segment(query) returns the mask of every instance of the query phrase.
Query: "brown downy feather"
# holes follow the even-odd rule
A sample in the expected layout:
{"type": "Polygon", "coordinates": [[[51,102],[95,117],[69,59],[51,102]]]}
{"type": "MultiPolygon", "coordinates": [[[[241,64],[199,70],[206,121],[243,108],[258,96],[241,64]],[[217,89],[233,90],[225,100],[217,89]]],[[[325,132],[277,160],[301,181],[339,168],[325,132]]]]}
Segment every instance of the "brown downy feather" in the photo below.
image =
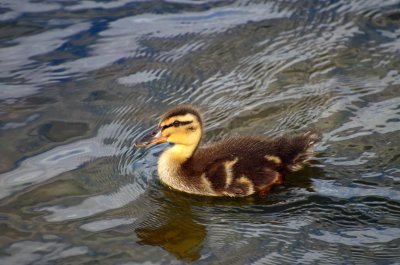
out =
{"type": "Polygon", "coordinates": [[[228,138],[218,143],[198,148],[194,153],[192,157],[182,165],[183,176],[194,176],[187,182],[196,183],[199,175],[204,174],[211,187],[216,193],[231,196],[245,196],[271,186],[273,183],[280,184],[279,181],[291,172],[301,169],[304,164],[312,155],[314,145],[322,138],[314,132],[309,132],[298,136],[290,137],[286,136],[273,139],[267,139],[259,137],[250,137],[248,136],[228,138]]]}
{"type": "Polygon", "coordinates": [[[311,157],[314,151],[314,146],[320,141],[322,137],[318,134],[312,131],[307,132],[307,133],[297,136],[286,138],[280,138],[279,143],[281,151],[280,153],[283,161],[285,161],[285,168],[282,169],[282,174],[286,175],[292,172],[300,170],[304,165],[311,157]]]}

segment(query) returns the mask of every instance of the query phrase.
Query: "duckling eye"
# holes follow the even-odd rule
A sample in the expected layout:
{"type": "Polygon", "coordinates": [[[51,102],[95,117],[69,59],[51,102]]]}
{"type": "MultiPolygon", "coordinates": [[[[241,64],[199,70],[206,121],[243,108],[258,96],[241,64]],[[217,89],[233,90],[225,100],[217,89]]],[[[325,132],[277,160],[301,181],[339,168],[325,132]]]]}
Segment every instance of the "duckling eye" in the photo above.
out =
{"type": "Polygon", "coordinates": [[[173,126],[176,127],[178,127],[180,124],[180,122],[176,120],[176,121],[173,122],[173,126]]]}

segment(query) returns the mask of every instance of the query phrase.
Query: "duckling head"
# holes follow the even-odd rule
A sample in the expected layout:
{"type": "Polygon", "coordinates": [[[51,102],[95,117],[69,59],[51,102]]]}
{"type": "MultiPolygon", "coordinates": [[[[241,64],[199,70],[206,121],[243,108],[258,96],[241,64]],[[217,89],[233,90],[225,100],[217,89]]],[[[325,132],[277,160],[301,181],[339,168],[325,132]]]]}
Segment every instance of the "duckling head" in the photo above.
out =
{"type": "Polygon", "coordinates": [[[149,134],[143,137],[139,142],[135,143],[136,146],[146,146],[163,142],[170,142],[175,144],[174,150],[186,157],[191,155],[197,147],[202,137],[202,118],[198,110],[191,106],[179,106],[171,109],[161,118],[157,128],[149,134]]]}

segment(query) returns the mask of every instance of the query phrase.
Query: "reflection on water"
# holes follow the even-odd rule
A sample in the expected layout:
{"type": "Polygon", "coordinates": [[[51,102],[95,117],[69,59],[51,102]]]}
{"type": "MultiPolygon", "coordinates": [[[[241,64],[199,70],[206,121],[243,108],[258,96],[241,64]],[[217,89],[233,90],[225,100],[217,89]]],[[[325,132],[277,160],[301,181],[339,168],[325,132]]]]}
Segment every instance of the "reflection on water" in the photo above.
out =
{"type": "Polygon", "coordinates": [[[184,259],[190,262],[197,260],[201,257],[202,244],[207,234],[206,226],[197,222],[197,218],[190,209],[191,208],[187,207],[165,207],[147,216],[145,220],[137,225],[135,232],[140,239],[137,243],[142,244],[156,246],[160,246],[167,251],[174,255],[179,259],[184,259]]]}
{"type": "Polygon", "coordinates": [[[214,264],[275,264],[312,263],[391,264],[399,260],[400,234],[400,99],[399,94],[400,6],[398,1],[296,1],[162,1],[61,1],[55,2],[15,0],[0,3],[0,168],[0,264],[92,264],[179,264],[183,263],[214,264]],[[302,132],[310,128],[317,128],[325,136],[311,165],[288,177],[284,186],[277,187],[265,198],[255,196],[237,199],[193,196],[170,190],[159,182],[156,172],[157,157],[167,144],[137,150],[132,143],[154,125],[165,110],[178,104],[195,104],[203,111],[206,123],[203,143],[210,143],[230,135],[249,134],[279,135],[302,132]]]}

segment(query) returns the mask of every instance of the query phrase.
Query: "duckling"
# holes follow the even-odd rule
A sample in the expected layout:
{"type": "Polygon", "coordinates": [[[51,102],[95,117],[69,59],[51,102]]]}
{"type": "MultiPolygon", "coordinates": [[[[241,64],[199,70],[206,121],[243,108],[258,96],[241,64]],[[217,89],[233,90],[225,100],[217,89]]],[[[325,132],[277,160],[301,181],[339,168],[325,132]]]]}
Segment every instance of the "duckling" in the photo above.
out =
{"type": "Polygon", "coordinates": [[[219,142],[204,146],[199,146],[203,133],[203,120],[199,111],[194,106],[179,106],[171,109],[163,115],[156,129],[135,144],[137,146],[146,146],[163,142],[169,142],[175,144],[162,152],[158,160],[158,174],[161,182],[174,189],[192,194],[210,196],[220,196],[241,197],[250,195],[256,192],[263,196],[274,185],[282,184],[285,176],[294,171],[301,169],[304,164],[312,155],[314,147],[321,139],[320,135],[312,131],[293,137],[286,136],[270,139],[258,136],[247,136],[231,137],[219,142]]]}

